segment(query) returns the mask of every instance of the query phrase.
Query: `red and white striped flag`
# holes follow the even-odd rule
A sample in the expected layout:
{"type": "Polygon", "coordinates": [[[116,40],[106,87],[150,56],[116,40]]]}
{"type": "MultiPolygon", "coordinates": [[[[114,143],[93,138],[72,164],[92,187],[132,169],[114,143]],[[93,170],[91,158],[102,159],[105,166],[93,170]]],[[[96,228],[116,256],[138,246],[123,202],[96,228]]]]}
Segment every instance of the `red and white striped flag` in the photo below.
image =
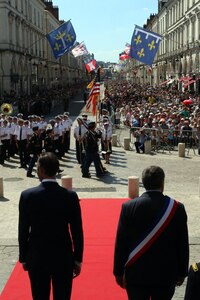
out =
{"type": "Polygon", "coordinates": [[[100,82],[95,82],[95,83],[91,89],[89,95],[86,105],[86,111],[88,112],[90,108],[90,107],[92,103],[93,108],[92,109],[92,114],[95,115],[96,113],[96,105],[97,99],[100,94],[100,82]]]}
{"type": "Polygon", "coordinates": [[[100,66],[97,70],[95,77],[92,81],[91,88],[88,99],[86,105],[86,111],[88,112],[90,108],[90,107],[92,103],[92,111],[93,117],[96,113],[97,100],[100,95],[100,73],[101,69],[100,66]]]}

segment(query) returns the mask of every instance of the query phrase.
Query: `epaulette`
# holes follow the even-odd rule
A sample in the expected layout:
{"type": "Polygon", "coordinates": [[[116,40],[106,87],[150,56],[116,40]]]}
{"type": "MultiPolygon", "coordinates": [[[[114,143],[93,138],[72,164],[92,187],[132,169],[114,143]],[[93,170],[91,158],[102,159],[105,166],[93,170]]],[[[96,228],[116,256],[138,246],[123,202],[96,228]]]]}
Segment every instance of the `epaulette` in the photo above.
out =
{"type": "Polygon", "coordinates": [[[195,272],[199,271],[199,269],[197,263],[193,263],[192,266],[193,271],[195,272]]]}

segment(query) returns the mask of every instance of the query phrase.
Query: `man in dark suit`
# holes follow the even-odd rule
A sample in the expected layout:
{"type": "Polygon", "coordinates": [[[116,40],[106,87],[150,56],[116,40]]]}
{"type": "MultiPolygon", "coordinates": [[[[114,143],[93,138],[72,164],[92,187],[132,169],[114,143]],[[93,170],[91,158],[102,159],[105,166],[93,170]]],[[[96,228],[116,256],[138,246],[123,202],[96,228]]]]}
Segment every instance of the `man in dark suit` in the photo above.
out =
{"type": "Polygon", "coordinates": [[[55,154],[48,152],[40,156],[37,163],[37,171],[41,184],[36,187],[28,189],[22,192],[19,203],[19,260],[23,265],[24,269],[28,271],[30,279],[32,292],[32,296],[34,300],[49,300],[51,282],[53,287],[53,300],[66,300],[70,299],[72,286],[72,279],[80,274],[83,252],[83,236],[81,212],[79,201],[77,194],[58,185],[55,178],[59,168],[59,162],[55,154]]]}
{"type": "Polygon", "coordinates": [[[114,273],[117,284],[126,289],[129,299],[130,300],[168,300],[172,299],[176,285],[180,286],[183,282],[188,272],[189,251],[187,221],[187,217],[184,206],[182,203],[163,195],[165,173],[159,166],[152,166],[143,170],[142,179],[146,192],[139,197],[123,204],[118,226],[116,239],[114,261],[114,273]]]}

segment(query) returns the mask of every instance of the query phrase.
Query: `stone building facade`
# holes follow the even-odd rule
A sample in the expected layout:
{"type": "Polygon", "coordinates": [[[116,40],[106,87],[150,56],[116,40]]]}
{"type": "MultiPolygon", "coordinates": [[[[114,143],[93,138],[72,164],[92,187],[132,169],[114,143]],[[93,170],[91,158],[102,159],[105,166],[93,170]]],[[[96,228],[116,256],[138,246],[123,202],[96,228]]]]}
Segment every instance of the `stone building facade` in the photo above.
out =
{"type": "Polygon", "coordinates": [[[62,23],[59,19],[59,11],[58,7],[54,7],[52,1],[36,0],[0,0],[0,99],[4,92],[10,93],[12,91],[17,95],[30,94],[38,89],[46,87],[51,87],[58,84],[63,86],[73,84],[84,80],[85,74],[85,67],[81,59],[74,58],[72,54],[68,53],[57,60],[53,57],[52,51],[45,35],[58,27],[62,23]]]}
{"type": "Polygon", "coordinates": [[[176,85],[177,88],[181,90],[188,89],[199,94],[200,90],[199,80],[200,76],[200,0],[158,0],[158,13],[154,15],[151,15],[144,27],[151,31],[159,33],[163,38],[161,43],[153,65],[150,67],[135,61],[131,61],[129,67],[131,73],[131,77],[134,82],[144,83],[149,82],[153,85],[170,84],[176,85]],[[182,78],[189,79],[183,82],[182,78]]]}

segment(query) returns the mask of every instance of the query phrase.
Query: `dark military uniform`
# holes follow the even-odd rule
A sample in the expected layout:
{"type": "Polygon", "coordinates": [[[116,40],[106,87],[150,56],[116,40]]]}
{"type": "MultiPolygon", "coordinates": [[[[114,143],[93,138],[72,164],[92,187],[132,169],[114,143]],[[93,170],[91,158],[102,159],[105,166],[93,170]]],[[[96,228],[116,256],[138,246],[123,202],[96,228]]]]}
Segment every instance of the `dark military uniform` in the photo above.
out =
{"type": "Polygon", "coordinates": [[[187,282],[185,295],[184,300],[200,300],[200,263],[195,263],[190,266],[189,271],[187,282]]]}
{"type": "Polygon", "coordinates": [[[98,141],[101,137],[101,133],[100,131],[96,131],[94,130],[95,126],[95,122],[91,122],[88,127],[88,132],[86,133],[85,140],[85,156],[82,168],[83,176],[84,177],[90,177],[89,170],[89,168],[92,162],[94,162],[95,170],[96,170],[96,174],[98,177],[104,175],[105,171],[102,165],[98,151],[98,141]]]}
{"type": "Polygon", "coordinates": [[[52,130],[47,130],[46,132],[46,136],[44,138],[44,147],[43,147],[46,152],[54,152],[53,138],[52,134],[52,130]]]}
{"type": "Polygon", "coordinates": [[[29,145],[30,156],[31,156],[27,172],[27,177],[33,177],[32,172],[34,166],[36,161],[37,161],[39,155],[40,155],[42,147],[42,141],[40,136],[38,132],[38,127],[34,127],[33,130],[34,132],[32,137],[30,138],[29,145]]]}

